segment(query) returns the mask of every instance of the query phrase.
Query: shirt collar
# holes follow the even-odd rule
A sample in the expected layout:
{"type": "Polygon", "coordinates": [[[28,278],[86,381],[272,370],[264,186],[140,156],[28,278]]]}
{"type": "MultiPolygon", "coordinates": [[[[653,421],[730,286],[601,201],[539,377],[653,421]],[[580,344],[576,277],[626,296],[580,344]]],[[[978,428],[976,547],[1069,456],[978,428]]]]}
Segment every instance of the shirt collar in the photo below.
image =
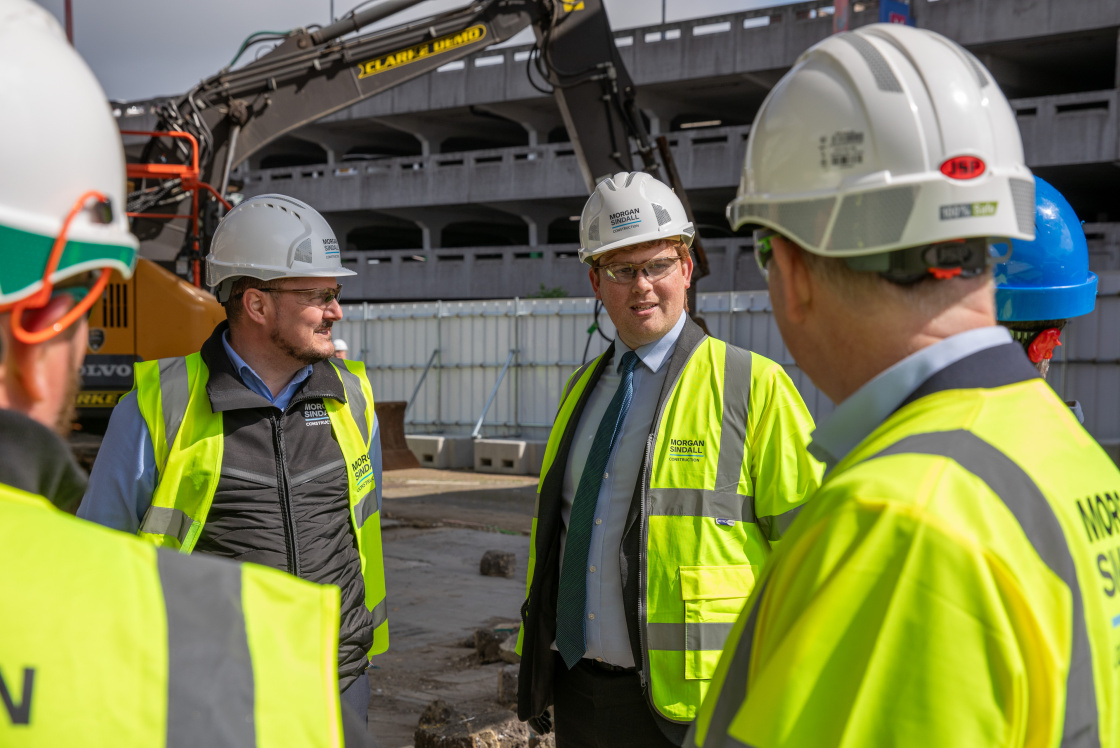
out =
{"type": "Polygon", "coordinates": [[[230,344],[228,339],[229,333],[228,329],[222,333],[221,340],[226,353],[245,385],[258,394],[264,397],[271,403],[275,404],[279,401],[283,401],[285,407],[295,389],[312,375],[313,365],[308,365],[299,370],[286,387],[275,397],[259,375],[235,351],[230,344]]]}
{"type": "Polygon", "coordinates": [[[877,375],[839,405],[831,415],[813,432],[808,451],[830,469],[838,463],[881,424],[928,378],[956,362],[977,352],[1012,342],[1012,338],[1005,327],[992,326],[972,330],[957,334],[914,353],[877,375]]]}
{"type": "MultiPolygon", "coordinates": [[[[657,340],[634,349],[631,349],[619,339],[620,348],[633,351],[644,365],[653,373],[657,373],[664,364],[669,360],[687,320],[687,314],[682,310],[678,320],[670,331],[657,340]]],[[[621,354],[617,359],[616,371],[621,365],[621,354]]]]}

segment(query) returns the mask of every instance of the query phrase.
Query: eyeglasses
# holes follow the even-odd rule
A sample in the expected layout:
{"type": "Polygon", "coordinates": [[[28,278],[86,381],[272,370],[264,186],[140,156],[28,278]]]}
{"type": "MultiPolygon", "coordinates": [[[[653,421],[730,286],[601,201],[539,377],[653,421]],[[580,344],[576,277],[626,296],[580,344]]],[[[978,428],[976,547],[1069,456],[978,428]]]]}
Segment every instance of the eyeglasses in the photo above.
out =
{"type": "Polygon", "coordinates": [[[659,280],[672,272],[676,265],[682,258],[678,256],[672,257],[656,257],[644,263],[635,264],[629,263],[614,263],[599,266],[609,281],[619,284],[630,284],[635,280],[640,272],[650,281],[659,280]]]}
{"type": "Polygon", "coordinates": [[[332,288],[296,289],[272,288],[264,288],[256,289],[263,292],[276,293],[291,293],[303,295],[308,299],[306,305],[318,307],[322,309],[327,309],[335,300],[340,300],[342,289],[341,283],[332,288]]]}
{"type": "Polygon", "coordinates": [[[773,256],[772,239],[778,235],[776,232],[764,230],[755,231],[754,244],[754,254],[756,261],[764,280],[768,281],[769,277],[768,265],[773,256]]]}

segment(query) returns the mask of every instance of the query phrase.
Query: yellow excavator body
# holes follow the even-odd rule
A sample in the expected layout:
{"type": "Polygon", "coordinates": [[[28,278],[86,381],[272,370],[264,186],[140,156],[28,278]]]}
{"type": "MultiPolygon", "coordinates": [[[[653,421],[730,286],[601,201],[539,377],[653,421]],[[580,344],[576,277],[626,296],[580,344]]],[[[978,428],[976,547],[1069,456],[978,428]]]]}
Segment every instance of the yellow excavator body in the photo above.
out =
{"type": "Polygon", "coordinates": [[[211,294],[190,284],[151,261],[141,258],[131,279],[125,281],[114,271],[102,297],[90,310],[87,354],[82,369],[83,384],[76,401],[81,421],[106,419],[118,400],[133,388],[133,366],[134,362],[186,355],[198,350],[214,329],[225,317],[224,309],[211,294]]]}

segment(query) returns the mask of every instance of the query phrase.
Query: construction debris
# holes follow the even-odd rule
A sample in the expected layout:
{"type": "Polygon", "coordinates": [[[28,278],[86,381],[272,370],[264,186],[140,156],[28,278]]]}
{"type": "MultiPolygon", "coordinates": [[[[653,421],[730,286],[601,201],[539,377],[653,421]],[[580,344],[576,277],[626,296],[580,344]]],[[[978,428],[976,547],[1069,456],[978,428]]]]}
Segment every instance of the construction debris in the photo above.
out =
{"type": "Polygon", "coordinates": [[[513,578],[516,570],[516,554],[495,550],[487,550],[480,561],[480,573],[485,576],[513,578]]]}
{"type": "Polygon", "coordinates": [[[517,697],[519,668],[506,666],[501,668],[498,674],[498,686],[497,699],[498,703],[504,706],[511,706],[517,703],[517,697]]]}
{"type": "Polygon", "coordinates": [[[527,748],[530,740],[530,732],[526,724],[519,721],[510,710],[495,710],[472,716],[468,716],[443,701],[436,700],[427,707],[421,716],[414,737],[415,748],[527,748]]]}

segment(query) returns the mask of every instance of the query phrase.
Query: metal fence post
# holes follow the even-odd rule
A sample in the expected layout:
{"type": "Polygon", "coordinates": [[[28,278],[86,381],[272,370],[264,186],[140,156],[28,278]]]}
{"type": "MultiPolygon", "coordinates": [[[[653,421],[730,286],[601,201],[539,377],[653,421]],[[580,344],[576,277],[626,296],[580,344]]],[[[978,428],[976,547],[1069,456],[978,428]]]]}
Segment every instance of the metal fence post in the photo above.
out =
{"type": "Polygon", "coordinates": [[[483,423],[487,413],[496,396],[504,377],[517,353],[517,349],[511,349],[506,361],[479,417],[472,432],[471,436],[476,439],[480,437],[483,423]]]}
{"type": "MultiPolygon", "coordinates": [[[[439,365],[436,371],[436,415],[435,424],[437,431],[440,429],[442,421],[442,353],[440,353],[439,360],[439,365]]],[[[443,352],[442,334],[443,301],[439,300],[437,303],[437,350],[443,352]]]]}
{"type": "Polygon", "coordinates": [[[515,432],[519,437],[521,430],[519,416],[520,380],[521,366],[519,353],[520,349],[520,333],[519,329],[520,319],[520,302],[519,297],[514,297],[513,332],[514,367],[513,378],[513,420],[515,432]]]}

